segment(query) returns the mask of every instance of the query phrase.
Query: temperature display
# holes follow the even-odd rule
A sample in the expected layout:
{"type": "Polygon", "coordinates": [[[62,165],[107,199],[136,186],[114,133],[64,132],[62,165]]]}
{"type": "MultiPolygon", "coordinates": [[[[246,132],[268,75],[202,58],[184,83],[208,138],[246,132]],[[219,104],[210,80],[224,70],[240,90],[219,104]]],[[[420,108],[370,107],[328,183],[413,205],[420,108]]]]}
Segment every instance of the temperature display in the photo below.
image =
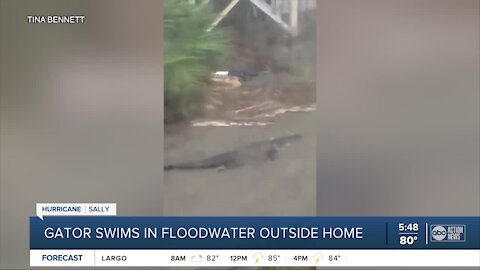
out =
{"type": "Polygon", "coordinates": [[[398,225],[399,239],[399,244],[405,246],[409,246],[415,244],[416,242],[419,238],[419,228],[420,228],[418,223],[399,223],[398,225]]]}
{"type": "Polygon", "coordinates": [[[400,244],[403,245],[412,245],[418,240],[418,236],[400,236],[400,244]]]}

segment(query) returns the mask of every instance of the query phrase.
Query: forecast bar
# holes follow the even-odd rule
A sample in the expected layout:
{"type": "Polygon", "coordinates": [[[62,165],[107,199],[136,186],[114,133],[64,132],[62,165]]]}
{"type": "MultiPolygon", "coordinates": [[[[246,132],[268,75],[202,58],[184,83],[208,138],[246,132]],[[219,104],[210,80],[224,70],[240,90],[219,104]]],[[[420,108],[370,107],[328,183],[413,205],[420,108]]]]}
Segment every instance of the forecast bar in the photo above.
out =
{"type": "Polygon", "coordinates": [[[480,267],[480,250],[30,250],[30,267],[52,267],[56,266],[69,267],[173,267],[213,267],[217,266],[228,267],[252,267],[261,266],[296,267],[307,266],[312,267],[353,266],[367,266],[371,267],[380,266],[421,266],[436,267],[449,266],[480,267]]]}

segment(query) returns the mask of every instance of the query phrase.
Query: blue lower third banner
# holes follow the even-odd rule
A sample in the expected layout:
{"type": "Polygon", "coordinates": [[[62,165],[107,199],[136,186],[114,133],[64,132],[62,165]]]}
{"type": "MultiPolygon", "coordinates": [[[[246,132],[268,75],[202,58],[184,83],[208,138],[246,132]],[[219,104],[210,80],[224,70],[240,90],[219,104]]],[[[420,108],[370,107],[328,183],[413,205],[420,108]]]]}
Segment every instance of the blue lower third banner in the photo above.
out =
{"type": "Polygon", "coordinates": [[[480,217],[122,217],[118,216],[104,217],[77,216],[73,217],[55,216],[42,219],[38,217],[30,217],[30,249],[237,249],[480,249],[480,217]]]}

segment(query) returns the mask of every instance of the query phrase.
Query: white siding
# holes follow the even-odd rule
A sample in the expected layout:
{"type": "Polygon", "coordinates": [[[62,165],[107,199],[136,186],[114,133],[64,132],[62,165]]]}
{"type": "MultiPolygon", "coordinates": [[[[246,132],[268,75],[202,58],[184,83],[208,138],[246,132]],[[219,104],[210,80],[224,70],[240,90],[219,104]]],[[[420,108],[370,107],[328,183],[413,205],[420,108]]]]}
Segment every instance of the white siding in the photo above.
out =
{"type": "MultiPolygon", "coordinates": [[[[291,0],[270,0],[271,2],[272,9],[275,13],[279,13],[283,14],[288,13],[289,7],[289,3],[287,3],[291,0]]],[[[298,0],[299,2],[299,10],[300,12],[308,10],[315,9],[316,7],[316,0],[298,0]]]]}

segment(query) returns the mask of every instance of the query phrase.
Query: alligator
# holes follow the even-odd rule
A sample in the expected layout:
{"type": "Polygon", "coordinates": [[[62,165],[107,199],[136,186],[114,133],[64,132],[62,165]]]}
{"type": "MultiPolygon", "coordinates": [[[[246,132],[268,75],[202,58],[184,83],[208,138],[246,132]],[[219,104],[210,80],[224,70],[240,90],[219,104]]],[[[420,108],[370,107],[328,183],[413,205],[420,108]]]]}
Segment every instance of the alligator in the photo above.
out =
{"type": "Polygon", "coordinates": [[[232,169],[249,165],[258,164],[270,160],[274,160],[278,158],[278,149],[288,145],[292,142],[298,140],[303,137],[299,134],[293,134],[262,141],[254,142],[241,147],[235,150],[230,151],[215,155],[211,157],[195,161],[187,162],[163,166],[165,171],[172,170],[188,170],[211,169],[223,170],[226,169],[232,169]]]}

